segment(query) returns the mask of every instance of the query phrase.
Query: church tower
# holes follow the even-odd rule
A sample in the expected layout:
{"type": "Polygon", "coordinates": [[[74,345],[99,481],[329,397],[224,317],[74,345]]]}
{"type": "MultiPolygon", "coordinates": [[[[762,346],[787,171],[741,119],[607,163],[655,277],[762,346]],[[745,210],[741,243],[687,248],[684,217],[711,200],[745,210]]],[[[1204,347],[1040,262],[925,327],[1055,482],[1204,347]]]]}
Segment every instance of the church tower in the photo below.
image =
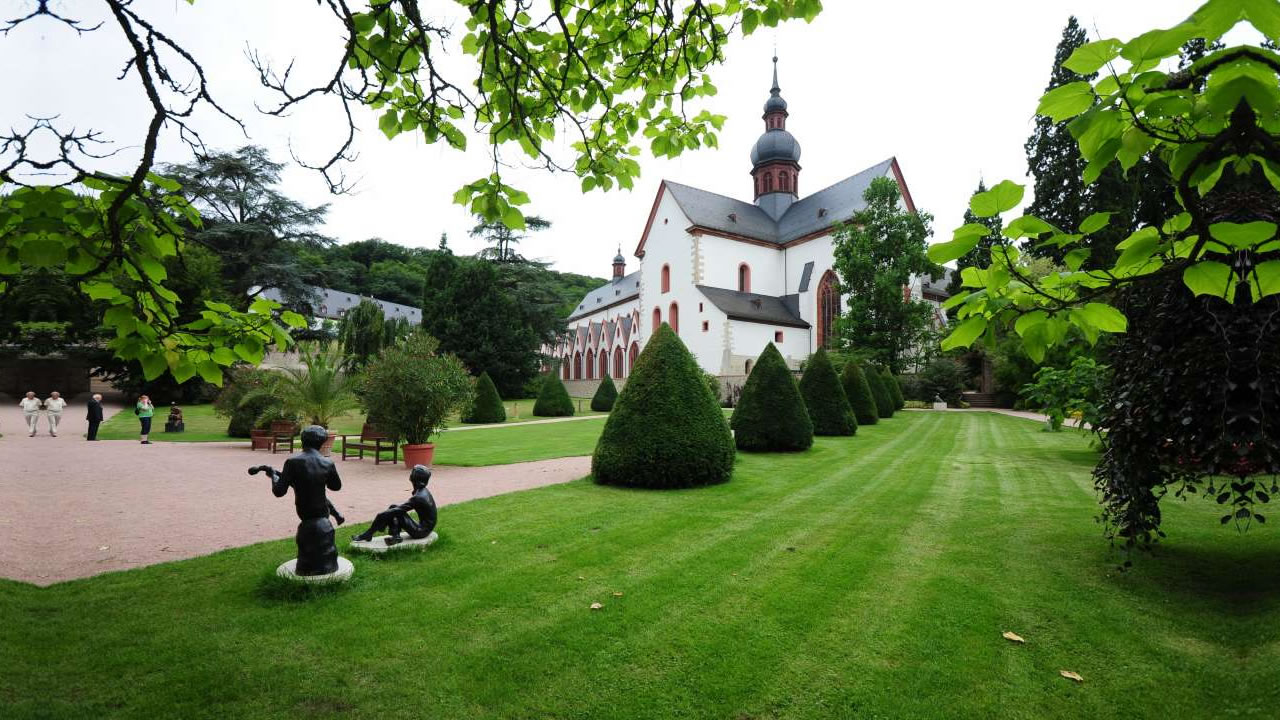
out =
{"type": "Polygon", "coordinates": [[[777,221],[798,198],[798,183],[800,147],[796,139],[786,130],[787,104],[780,94],[777,72],[777,56],[773,60],[773,82],[769,97],[764,106],[765,131],[756,142],[751,151],[752,171],[755,203],[777,221]]]}

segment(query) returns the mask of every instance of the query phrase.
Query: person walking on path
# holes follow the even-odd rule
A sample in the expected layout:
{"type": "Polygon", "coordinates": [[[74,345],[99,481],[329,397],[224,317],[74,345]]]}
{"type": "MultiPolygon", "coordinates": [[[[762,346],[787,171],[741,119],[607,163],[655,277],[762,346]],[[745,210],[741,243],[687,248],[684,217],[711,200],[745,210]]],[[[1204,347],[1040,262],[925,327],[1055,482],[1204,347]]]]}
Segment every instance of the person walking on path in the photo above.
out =
{"type": "Polygon", "coordinates": [[[57,437],[57,432],[63,411],[67,405],[67,401],[61,397],[59,392],[53,391],[48,399],[44,402],[51,437],[57,437]]]}
{"type": "Polygon", "coordinates": [[[34,392],[28,391],[25,396],[20,402],[29,431],[29,436],[34,437],[37,432],[39,413],[43,405],[34,392]]]}
{"type": "Polygon", "coordinates": [[[87,404],[87,412],[86,419],[88,423],[87,441],[97,441],[96,437],[99,426],[103,420],[102,394],[94,393],[87,404]]]}
{"type": "Polygon", "coordinates": [[[148,395],[141,395],[135,407],[135,413],[138,417],[140,421],[141,444],[152,444],[148,438],[151,427],[152,419],[154,412],[154,407],[148,395]]]}

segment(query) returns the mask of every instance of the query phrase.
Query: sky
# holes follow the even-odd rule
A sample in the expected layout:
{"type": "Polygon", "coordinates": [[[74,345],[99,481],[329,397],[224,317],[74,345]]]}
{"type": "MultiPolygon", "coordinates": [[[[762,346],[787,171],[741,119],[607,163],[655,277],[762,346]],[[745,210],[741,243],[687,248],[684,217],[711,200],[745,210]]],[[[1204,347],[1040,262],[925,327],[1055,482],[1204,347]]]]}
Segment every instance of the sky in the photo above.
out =
{"type": "MultiPolygon", "coordinates": [[[[1116,37],[1125,40],[1148,29],[1173,26],[1199,6],[1195,0],[898,0],[891,2],[824,0],[825,10],[811,25],[799,20],[730,40],[726,63],[711,70],[719,94],[697,105],[728,116],[718,147],[665,160],[641,155],[642,175],[633,191],[582,194],[578,177],[516,167],[504,171],[507,182],[530,193],[533,203],[524,209],[552,221],[552,228],[527,238],[520,251],[559,270],[606,277],[618,247],[635,268],[633,255],[659,183],[668,179],[751,201],[749,150],[763,130],[760,114],[770,86],[771,58],[776,49],[782,94],[789,104],[788,128],[802,144],[800,184],[802,195],[824,188],[890,156],[897,156],[916,206],[934,215],[935,242],[950,239],[978,182],[1026,181],[1024,143],[1033,126],[1034,110],[1048,80],[1056,45],[1069,15],[1075,14],[1093,38],[1116,37]]],[[[342,43],[335,20],[310,0],[139,0],[133,6],[200,60],[215,100],[244,122],[246,130],[206,108],[193,115],[192,125],[210,148],[231,149],[250,142],[267,147],[276,160],[289,162],[291,151],[312,162],[335,150],[344,133],[340,108],[328,101],[315,102],[283,119],[258,111],[274,97],[261,86],[246,54],[253,50],[281,65],[294,61],[294,74],[301,82],[328,73],[342,43]]],[[[343,243],[375,237],[407,246],[435,247],[444,231],[454,252],[473,253],[483,245],[466,234],[475,221],[451,197],[460,186],[488,174],[492,165],[482,138],[473,137],[465,154],[405,134],[389,141],[378,130],[372,112],[358,114],[357,157],[345,170],[359,180],[354,193],[333,196],[319,175],[290,163],[281,181],[284,193],[309,204],[331,206],[323,232],[343,243]]],[[[136,158],[149,113],[134,76],[117,81],[128,50],[110,25],[84,35],[46,20],[29,23],[0,38],[0,66],[19,69],[0,78],[0,127],[20,127],[25,116],[56,117],[62,125],[95,129],[117,154],[105,162],[124,172],[136,158]]],[[[110,18],[85,0],[53,0],[54,11],[92,23],[110,18]]],[[[171,129],[162,136],[159,160],[189,163],[192,154],[171,129]]],[[[0,0],[0,16],[17,17],[34,5],[31,0],[0,0]]],[[[469,59],[455,50],[448,66],[468,78],[469,59]]],[[[453,12],[454,2],[423,0],[426,12],[453,12]]]]}

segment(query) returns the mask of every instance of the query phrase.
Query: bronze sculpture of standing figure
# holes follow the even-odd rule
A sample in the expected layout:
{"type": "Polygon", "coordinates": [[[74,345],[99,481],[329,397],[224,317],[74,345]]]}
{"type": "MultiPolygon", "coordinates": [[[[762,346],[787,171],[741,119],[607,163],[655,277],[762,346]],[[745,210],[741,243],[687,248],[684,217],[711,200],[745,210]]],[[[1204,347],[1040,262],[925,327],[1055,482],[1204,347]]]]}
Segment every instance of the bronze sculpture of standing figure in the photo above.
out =
{"type": "Polygon", "coordinates": [[[312,425],[301,433],[302,451],[289,457],[279,473],[266,465],[249,468],[250,475],[265,470],[272,479],[272,492],[277,497],[283,497],[291,487],[294,491],[296,512],[300,520],[297,530],[296,539],[298,551],[295,573],[301,576],[332,574],[338,570],[338,557],[334,529],[329,519],[332,506],[326,495],[326,489],[336,491],[341,490],[341,481],[333,461],[318,452],[328,435],[324,428],[312,425]]]}

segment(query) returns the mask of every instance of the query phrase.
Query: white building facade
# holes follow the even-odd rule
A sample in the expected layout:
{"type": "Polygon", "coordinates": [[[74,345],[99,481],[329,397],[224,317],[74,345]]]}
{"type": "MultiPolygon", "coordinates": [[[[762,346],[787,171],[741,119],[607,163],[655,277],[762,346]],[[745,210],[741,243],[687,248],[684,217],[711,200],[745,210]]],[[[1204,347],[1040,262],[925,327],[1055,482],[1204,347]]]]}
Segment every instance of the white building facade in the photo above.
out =
{"type": "MultiPolygon", "coordinates": [[[[773,343],[794,369],[819,347],[833,343],[835,320],[844,304],[837,290],[832,241],[833,231],[865,206],[862,195],[874,178],[888,177],[897,183],[904,208],[916,211],[897,161],[892,157],[802,199],[799,192],[800,145],[786,129],[787,107],[778,87],[775,57],[774,83],[764,110],[765,131],[751,151],[754,203],[665,180],[661,183],[634,254],[640,268],[628,274],[622,253],[614,258],[612,281],[588,294],[567,320],[568,331],[562,341],[548,350],[566,381],[627,377],[648,336],[664,321],[672,326],[704,370],[722,376],[745,376],[767,343],[773,343]]],[[[941,302],[946,292],[927,278],[915,278],[903,297],[941,302]]],[[[938,322],[946,322],[939,309],[938,322]]]]}

